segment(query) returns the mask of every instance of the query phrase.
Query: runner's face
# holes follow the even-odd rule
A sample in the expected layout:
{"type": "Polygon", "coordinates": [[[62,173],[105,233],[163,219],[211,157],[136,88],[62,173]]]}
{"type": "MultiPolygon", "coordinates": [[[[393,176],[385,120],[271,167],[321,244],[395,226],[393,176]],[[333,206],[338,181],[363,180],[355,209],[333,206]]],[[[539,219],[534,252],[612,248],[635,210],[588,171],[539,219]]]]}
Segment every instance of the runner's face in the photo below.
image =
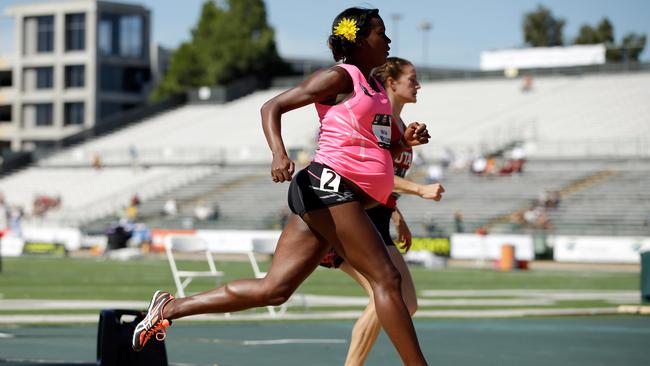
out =
{"type": "Polygon", "coordinates": [[[363,48],[363,53],[364,57],[368,57],[374,66],[375,67],[379,66],[385,63],[389,53],[391,40],[386,35],[386,30],[383,21],[380,17],[371,18],[371,30],[364,43],[363,48]]]}
{"type": "Polygon", "coordinates": [[[396,80],[391,80],[390,85],[392,92],[398,99],[404,103],[417,103],[417,93],[420,88],[420,85],[417,79],[417,74],[413,65],[404,65],[401,76],[396,80]]]}

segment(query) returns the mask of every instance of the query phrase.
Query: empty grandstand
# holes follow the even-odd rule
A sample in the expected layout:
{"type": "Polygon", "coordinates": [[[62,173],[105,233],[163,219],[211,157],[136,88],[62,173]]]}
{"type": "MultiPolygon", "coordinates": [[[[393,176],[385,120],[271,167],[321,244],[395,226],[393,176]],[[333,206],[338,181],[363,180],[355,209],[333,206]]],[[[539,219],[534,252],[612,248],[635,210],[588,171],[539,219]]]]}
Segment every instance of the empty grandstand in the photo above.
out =
{"type": "MultiPolygon", "coordinates": [[[[454,153],[457,166],[445,170],[441,179],[447,190],[443,202],[433,203],[407,197],[402,202],[403,210],[416,235],[447,234],[455,231],[453,212],[462,211],[466,232],[483,226],[498,231],[526,230],[509,219],[524,210],[545,191],[562,191],[562,204],[547,214],[554,230],[566,233],[626,234],[642,235],[650,199],[641,187],[648,186],[647,165],[627,166],[624,161],[642,161],[650,155],[650,72],[536,77],[530,90],[522,91],[521,80],[499,78],[425,82],[418,96],[419,102],[405,109],[406,119],[427,122],[433,137],[431,144],[417,149],[420,156],[412,177],[427,180],[427,169],[445,156],[445,149],[454,153]],[[488,176],[469,173],[466,163],[479,156],[500,153],[517,143],[524,149],[526,163],[523,173],[488,176]],[[602,171],[614,172],[603,177],[602,171]]],[[[36,193],[62,197],[62,206],[37,218],[36,222],[81,225],[119,216],[131,195],[138,194],[142,200],[139,216],[153,226],[174,227],[206,227],[262,229],[278,227],[286,205],[286,185],[273,184],[268,177],[269,152],[260,126],[259,109],[262,103],[281,90],[271,88],[223,105],[187,105],[155,116],[111,134],[68,148],[0,181],[0,188],[9,203],[25,207],[28,214],[36,193]],[[219,208],[219,218],[206,223],[193,218],[193,209],[199,201],[219,208]],[[179,211],[175,218],[161,215],[163,203],[171,197],[178,201],[179,211]],[[93,168],[93,161],[101,157],[101,168],[93,168]]],[[[318,129],[318,119],[311,106],[288,113],[282,124],[286,145],[297,159],[306,160],[312,152],[318,129]]]]}

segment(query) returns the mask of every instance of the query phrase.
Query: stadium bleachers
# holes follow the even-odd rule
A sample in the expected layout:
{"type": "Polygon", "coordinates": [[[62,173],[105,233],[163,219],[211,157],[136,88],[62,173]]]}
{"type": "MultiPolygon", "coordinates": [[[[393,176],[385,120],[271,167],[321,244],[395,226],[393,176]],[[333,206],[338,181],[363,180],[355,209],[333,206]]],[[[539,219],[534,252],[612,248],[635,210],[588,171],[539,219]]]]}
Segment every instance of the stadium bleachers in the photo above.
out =
{"type": "MultiPolygon", "coordinates": [[[[650,73],[548,77],[536,78],[532,92],[522,92],[520,79],[500,79],[432,82],[423,83],[418,103],[409,105],[404,110],[404,120],[427,122],[433,134],[432,143],[419,149],[425,157],[440,157],[444,148],[449,147],[457,151],[493,149],[516,140],[528,141],[530,157],[545,157],[599,155],[631,156],[640,153],[650,155],[650,105],[645,101],[650,100],[650,73]]],[[[130,164],[129,147],[136,145],[141,162],[150,164],[230,161],[239,162],[268,162],[270,158],[260,123],[259,110],[262,104],[282,90],[272,89],[259,92],[224,105],[189,105],[152,118],[137,125],[80,146],[42,161],[42,165],[89,164],[94,154],[100,154],[105,164],[130,164]]],[[[287,113],[283,118],[283,135],[287,148],[312,148],[318,129],[317,115],[311,106],[287,113]]]]}
{"type": "Polygon", "coordinates": [[[61,207],[46,214],[45,218],[34,218],[34,220],[65,225],[76,225],[115,213],[127,205],[131,197],[136,194],[143,200],[148,200],[176,187],[182,186],[209,173],[213,168],[207,167],[173,168],[165,167],[133,169],[129,167],[104,169],[82,168],[51,168],[33,167],[10,176],[0,181],[0,188],[9,204],[23,207],[29,215],[36,194],[61,198],[61,207]]]}
{"type": "MultiPolygon", "coordinates": [[[[447,233],[453,229],[453,211],[462,210],[468,231],[524,207],[542,191],[559,189],[574,181],[611,166],[611,157],[648,157],[650,152],[650,72],[577,76],[539,77],[534,80],[532,91],[522,92],[520,79],[495,79],[425,82],[418,95],[419,103],[405,107],[404,120],[427,122],[433,137],[430,144],[416,149],[429,162],[439,159],[444,148],[450,148],[459,155],[474,156],[481,152],[494,150],[516,141],[525,141],[529,161],[525,175],[493,179],[455,172],[446,176],[447,195],[442,202],[434,204],[410,197],[404,197],[405,213],[416,233],[422,234],[430,220],[447,233]],[[568,166],[576,161],[581,165],[576,170],[568,166]]],[[[279,88],[255,93],[225,105],[187,105],[110,134],[70,148],[40,161],[36,165],[0,180],[0,188],[9,203],[29,208],[36,194],[61,196],[64,206],[39,220],[61,222],[82,223],[117,214],[135,192],[144,201],[139,212],[154,225],[180,225],[192,215],[193,205],[200,200],[219,206],[221,217],[213,226],[233,228],[266,228],[277,223],[275,217],[286,208],[286,186],[272,184],[268,179],[267,167],[271,158],[260,124],[259,110],[264,101],[279,93],[279,88]],[[172,220],[160,216],[161,207],[169,196],[179,200],[180,215],[172,220]],[[104,167],[98,171],[91,167],[94,156],[100,156],[104,167]]],[[[287,148],[312,152],[319,125],[314,107],[305,107],[283,116],[283,135],[287,148]]],[[[568,223],[556,226],[558,230],[570,230],[573,217],[581,214],[579,194],[590,195],[587,189],[562,203],[562,208],[552,214],[553,221],[568,223]]],[[[611,209],[633,212],[629,217],[643,217],[647,214],[628,208],[634,201],[611,198],[617,202],[629,202],[611,209]]],[[[609,179],[623,179],[635,175],[624,169],[609,179]]],[[[643,229],[629,226],[635,234],[643,229]]]]}
{"type": "Polygon", "coordinates": [[[612,235],[624,235],[645,236],[650,235],[650,227],[648,222],[650,214],[650,193],[648,189],[650,185],[650,175],[647,170],[629,170],[619,171],[608,179],[589,187],[566,198],[557,210],[552,211],[550,216],[558,232],[569,234],[612,235]]]}
{"type": "Polygon", "coordinates": [[[428,122],[434,137],[432,144],[421,149],[426,155],[440,157],[445,146],[460,150],[482,146],[494,148],[514,140],[523,140],[531,142],[529,156],[538,157],[633,155],[640,153],[650,155],[650,90],[650,73],[632,73],[628,74],[597,75],[566,77],[542,77],[535,79],[533,89],[529,92],[522,92],[520,79],[449,81],[424,84],[418,94],[419,103],[406,106],[404,110],[405,121],[414,120],[428,122]]]}

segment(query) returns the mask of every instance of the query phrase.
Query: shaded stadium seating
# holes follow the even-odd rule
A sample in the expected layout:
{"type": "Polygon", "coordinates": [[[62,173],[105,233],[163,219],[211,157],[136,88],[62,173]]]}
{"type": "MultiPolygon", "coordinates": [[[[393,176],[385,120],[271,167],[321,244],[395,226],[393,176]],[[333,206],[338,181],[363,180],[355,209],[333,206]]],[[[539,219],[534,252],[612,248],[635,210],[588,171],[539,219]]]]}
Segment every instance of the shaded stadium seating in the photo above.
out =
{"type": "MultiPolygon", "coordinates": [[[[500,149],[516,141],[525,141],[529,160],[524,175],[498,178],[475,177],[465,172],[449,172],[444,183],[448,190],[442,203],[431,203],[409,197],[403,199],[404,212],[416,234],[425,234],[431,220],[445,233],[453,230],[453,211],[462,210],[468,232],[524,207],[542,191],[560,189],[578,180],[605,169],[613,169],[617,174],[568,196],[557,211],[550,213],[556,230],[601,233],[641,233],[645,229],[637,225],[647,214],[647,196],[626,193],[631,185],[649,185],[642,179],[648,168],[637,170],[619,165],[617,159],[650,157],[650,73],[637,73],[547,77],[536,77],[531,91],[522,92],[520,79],[495,79],[425,82],[418,94],[418,103],[405,107],[404,120],[428,122],[432,137],[430,144],[417,149],[426,162],[435,162],[446,147],[459,154],[473,155],[500,149]],[[602,194],[597,187],[609,184],[626,189],[611,191],[609,197],[593,201],[602,194]],[[594,227],[603,222],[610,224],[610,229],[594,227]]],[[[259,109],[264,102],[282,90],[271,88],[223,105],[187,105],[151,118],[103,137],[69,148],[41,161],[36,165],[0,180],[0,188],[9,203],[29,207],[36,194],[60,195],[63,203],[60,209],[47,213],[41,221],[78,224],[116,215],[136,192],[142,200],[139,213],[155,226],[182,227],[192,218],[194,204],[200,200],[219,207],[220,218],[212,222],[189,222],[193,227],[244,228],[276,228],[286,210],[286,184],[272,184],[267,168],[271,158],[260,124],[259,109]],[[179,214],[173,218],[161,216],[162,206],[170,196],[178,200],[179,214]],[[95,156],[101,156],[103,168],[98,170],[91,167],[95,156]]],[[[283,118],[283,134],[287,149],[312,152],[319,124],[313,106],[287,113],[283,118]]],[[[423,180],[424,167],[413,176],[423,180]]]]}

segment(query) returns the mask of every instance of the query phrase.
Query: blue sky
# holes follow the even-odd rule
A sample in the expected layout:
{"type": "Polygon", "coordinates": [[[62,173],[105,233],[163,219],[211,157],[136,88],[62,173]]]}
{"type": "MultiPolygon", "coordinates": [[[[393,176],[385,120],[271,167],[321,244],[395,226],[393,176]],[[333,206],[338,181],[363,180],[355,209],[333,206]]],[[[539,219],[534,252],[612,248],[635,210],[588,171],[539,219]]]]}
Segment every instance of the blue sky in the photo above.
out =
{"type": "MultiPolygon", "coordinates": [[[[395,55],[410,59],[419,64],[423,61],[423,33],[417,30],[417,24],[424,20],[431,22],[433,27],[428,36],[428,65],[465,68],[478,68],[481,51],[522,46],[523,40],[521,26],[523,14],[536,8],[539,3],[551,9],[555,16],[563,18],[567,21],[564,31],[565,38],[570,41],[576,36],[580,26],[586,23],[594,25],[604,17],[608,17],[613,23],[617,42],[628,32],[644,33],[650,37],[650,1],[644,0],[407,0],[350,1],[346,0],[266,0],[269,21],[276,31],[276,39],[280,53],[284,56],[329,59],[330,55],[325,43],[332,20],[340,11],[349,6],[378,7],[386,22],[389,35],[393,37],[395,55]],[[401,14],[401,19],[396,26],[391,20],[391,14],[401,14]]],[[[203,0],[127,0],[126,2],[143,4],[153,10],[153,36],[155,41],[169,47],[176,47],[180,42],[189,39],[190,29],[196,23],[203,0]]],[[[12,53],[13,45],[13,22],[3,15],[0,20],[0,54],[12,53]]],[[[33,0],[0,0],[0,8],[3,14],[5,6],[37,2],[33,0]]],[[[645,61],[650,61],[649,43],[641,58],[645,61]]]]}

